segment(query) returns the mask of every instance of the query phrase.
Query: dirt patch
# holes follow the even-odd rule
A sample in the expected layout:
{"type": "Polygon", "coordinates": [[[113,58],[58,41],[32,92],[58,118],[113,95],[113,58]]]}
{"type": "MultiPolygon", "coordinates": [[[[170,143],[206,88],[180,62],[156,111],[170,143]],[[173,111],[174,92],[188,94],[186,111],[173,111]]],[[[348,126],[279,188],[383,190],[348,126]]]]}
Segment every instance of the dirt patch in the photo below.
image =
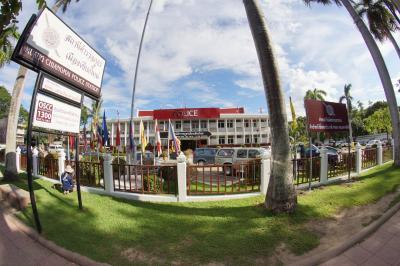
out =
{"type": "Polygon", "coordinates": [[[358,206],[343,210],[331,219],[327,219],[311,221],[306,224],[307,229],[317,234],[321,237],[319,246],[311,251],[300,256],[297,256],[292,253],[285,247],[281,246],[275,250],[273,257],[284,264],[290,264],[301,259],[315,255],[327,250],[345,241],[350,236],[355,234],[381,216],[385,212],[392,201],[400,194],[399,189],[397,191],[383,197],[377,203],[362,206],[358,206]]]}
{"type": "Polygon", "coordinates": [[[161,264],[165,263],[165,261],[151,254],[148,254],[136,248],[129,248],[127,249],[126,249],[121,252],[121,256],[125,258],[131,263],[148,263],[153,265],[156,264],[161,264]]]}

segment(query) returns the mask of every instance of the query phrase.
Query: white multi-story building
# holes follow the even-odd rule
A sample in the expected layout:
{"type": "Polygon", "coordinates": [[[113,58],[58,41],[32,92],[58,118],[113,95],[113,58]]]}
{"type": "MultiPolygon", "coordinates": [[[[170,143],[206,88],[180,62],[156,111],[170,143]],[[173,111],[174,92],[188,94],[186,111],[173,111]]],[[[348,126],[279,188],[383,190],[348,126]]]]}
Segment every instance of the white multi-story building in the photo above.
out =
{"type": "MultiPolygon", "coordinates": [[[[189,148],[193,149],[204,146],[239,146],[244,145],[249,146],[268,145],[270,142],[269,118],[267,114],[246,114],[243,108],[184,108],[180,109],[164,109],[145,111],[138,111],[138,117],[133,118],[134,124],[134,136],[136,143],[139,143],[139,124],[142,119],[149,144],[155,145],[155,120],[159,121],[158,122],[163,147],[167,145],[169,121],[171,123],[176,135],[181,141],[181,149],[185,150],[189,148]]],[[[129,145],[129,119],[119,119],[120,128],[121,146],[129,145]]],[[[117,133],[116,132],[118,120],[114,119],[107,121],[110,132],[110,141],[111,146],[115,146],[117,133]]]]}

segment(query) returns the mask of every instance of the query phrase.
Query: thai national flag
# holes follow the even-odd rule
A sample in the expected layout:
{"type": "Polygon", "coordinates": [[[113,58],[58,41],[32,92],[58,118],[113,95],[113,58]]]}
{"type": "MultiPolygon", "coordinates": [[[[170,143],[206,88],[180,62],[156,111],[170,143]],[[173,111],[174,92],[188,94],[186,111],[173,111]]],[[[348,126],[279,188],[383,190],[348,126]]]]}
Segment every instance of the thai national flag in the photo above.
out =
{"type": "Polygon", "coordinates": [[[157,120],[155,120],[155,132],[156,148],[158,158],[160,156],[162,152],[161,143],[160,132],[157,120]]]}
{"type": "Polygon", "coordinates": [[[109,142],[109,138],[108,131],[106,123],[106,120],[105,111],[103,112],[102,129],[102,142],[103,146],[108,146],[109,142]]]}
{"type": "Polygon", "coordinates": [[[129,139],[130,147],[130,151],[133,152],[136,150],[136,145],[133,135],[134,130],[133,128],[132,121],[130,121],[129,124],[129,139]]]}

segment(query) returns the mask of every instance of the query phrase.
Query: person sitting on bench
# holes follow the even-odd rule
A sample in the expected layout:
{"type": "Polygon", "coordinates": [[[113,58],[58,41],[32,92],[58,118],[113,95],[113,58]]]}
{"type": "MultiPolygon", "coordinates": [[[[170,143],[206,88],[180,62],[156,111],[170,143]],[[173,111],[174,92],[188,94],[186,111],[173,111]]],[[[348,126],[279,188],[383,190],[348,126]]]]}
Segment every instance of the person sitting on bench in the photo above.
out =
{"type": "Polygon", "coordinates": [[[69,165],[67,165],[65,169],[65,172],[61,175],[62,189],[64,194],[67,194],[73,191],[73,180],[72,176],[74,171],[72,167],[69,165]]]}

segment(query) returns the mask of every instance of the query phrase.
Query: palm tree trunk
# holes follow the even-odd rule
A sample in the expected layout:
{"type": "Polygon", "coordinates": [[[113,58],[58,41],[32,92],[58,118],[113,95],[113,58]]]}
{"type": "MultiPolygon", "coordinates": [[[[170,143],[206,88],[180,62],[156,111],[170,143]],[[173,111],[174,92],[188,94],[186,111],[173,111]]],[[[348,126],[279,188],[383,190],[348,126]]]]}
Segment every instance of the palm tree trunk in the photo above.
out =
{"type": "Polygon", "coordinates": [[[388,29],[388,33],[387,35],[389,39],[393,45],[399,58],[400,58],[400,49],[395,39],[389,30],[388,29]]]}
{"type": "MultiPolygon", "coordinates": [[[[14,86],[12,94],[12,98],[10,103],[10,107],[8,115],[8,120],[6,138],[6,161],[5,180],[14,180],[18,178],[16,163],[16,136],[19,114],[23,92],[25,80],[27,73],[28,68],[20,66],[16,80],[14,86]]],[[[58,0],[51,9],[55,14],[63,4],[65,0],[58,0]]]]}
{"type": "Polygon", "coordinates": [[[272,164],[269,183],[265,203],[266,208],[276,213],[287,212],[293,212],[297,204],[297,198],[293,183],[292,176],[290,155],[289,138],[287,123],[287,118],[285,104],[278,73],[278,68],[276,64],[272,45],[264,19],[263,13],[259,5],[257,0],[243,0],[244,5],[256,48],[261,70],[266,98],[268,103],[270,119],[272,150],[272,164]]]}
{"type": "Polygon", "coordinates": [[[350,104],[350,100],[347,96],[347,109],[348,115],[349,129],[349,133],[350,143],[354,142],[353,141],[352,122],[351,124],[352,120],[350,106],[351,102],[350,104]]]}
{"type": "Polygon", "coordinates": [[[18,179],[18,174],[16,164],[16,138],[17,128],[19,116],[19,112],[24,84],[28,69],[22,66],[19,69],[15,84],[13,89],[8,116],[8,120],[6,138],[6,166],[4,178],[8,181],[18,179]]]}
{"type": "Polygon", "coordinates": [[[394,148],[395,150],[394,163],[396,166],[400,166],[400,127],[399,114],[397,102],[395,94],[389,73],[387,69],[383,58],[377,45],[368,29],[363,21],[356,12],[351,4],[348,0],[341,0],[341,1],[353,19],[361,34],[369,50],[374,61],[376,67],[378,71],[381,81],[386,97],[391,117],[391,121],[393,130],[394,148]]]}

